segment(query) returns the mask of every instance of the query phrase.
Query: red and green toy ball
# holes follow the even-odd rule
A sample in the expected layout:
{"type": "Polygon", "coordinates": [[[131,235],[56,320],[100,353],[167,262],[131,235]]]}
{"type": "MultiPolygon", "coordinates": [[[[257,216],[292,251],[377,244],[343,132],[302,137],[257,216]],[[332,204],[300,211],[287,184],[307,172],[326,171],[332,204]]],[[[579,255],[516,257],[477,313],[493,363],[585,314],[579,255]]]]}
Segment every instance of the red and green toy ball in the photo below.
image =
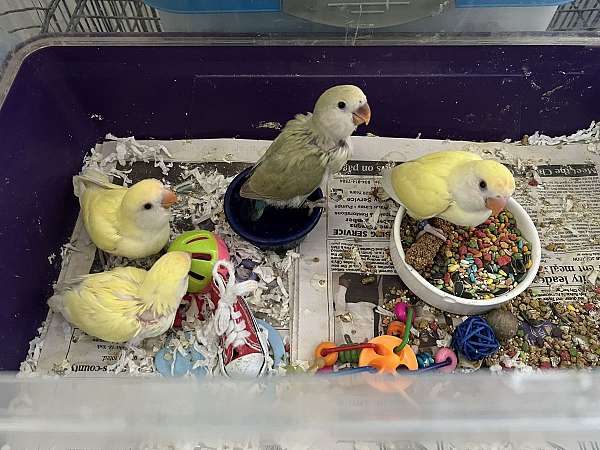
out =
{"type": "Polygon", "coordinates": [[[211,286],[213,268],[217,261],[222,260],[229,260],[229,253],[226,245],[218,235],[206,230],[192,230],[179,235],[171,244],[168,251],[182,251],[192,254],[192,259],[191,268],[189,274],[188,293],[199,293],[207,290],[211,286]]]}

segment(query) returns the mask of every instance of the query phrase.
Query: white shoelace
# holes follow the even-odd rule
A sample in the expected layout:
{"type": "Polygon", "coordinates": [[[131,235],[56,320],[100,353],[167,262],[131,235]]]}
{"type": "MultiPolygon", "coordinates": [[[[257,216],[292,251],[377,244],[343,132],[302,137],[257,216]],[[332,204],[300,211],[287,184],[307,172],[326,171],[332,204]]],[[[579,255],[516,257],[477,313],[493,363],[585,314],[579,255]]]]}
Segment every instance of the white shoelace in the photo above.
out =
{"type": "Polygon", "coordinates": [[[250,280],[239,283],[235,281],[235,270],[233,265],[229,261],[221,260],[215,264],[213,271],[213,282],[219,291],[220,299],[214,314],[214,325],[215,331],[218,336],[226,336],[224,347],[226,348],[232,344],[234,348],[246,344],[246,338],[250,336],[244,320],[236,322],[242,315],[234,310],[234,306],[238,296],[245,296],[251,293],[257,289],[258,285],[256,281],[250,280]],[[219,271],[220,268],[225,268],[228,274],[227,281],[219,271]]]}

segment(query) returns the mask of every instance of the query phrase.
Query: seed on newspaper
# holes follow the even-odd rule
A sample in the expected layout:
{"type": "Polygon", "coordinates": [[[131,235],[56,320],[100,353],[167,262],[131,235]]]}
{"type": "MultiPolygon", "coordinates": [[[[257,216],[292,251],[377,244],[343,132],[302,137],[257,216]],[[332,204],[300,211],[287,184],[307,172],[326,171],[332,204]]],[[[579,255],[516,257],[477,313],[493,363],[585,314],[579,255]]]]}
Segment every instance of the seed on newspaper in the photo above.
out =
{"type": "Polygon", "coordinates": [[[365,285],[371,284],[375,282],[376,281],[376,277],[371,275],[372,276],[367,276],[362,278],[361,281],[362,284],[365,285]]]}
{"type": "Polygon", "coordinates": [[[346,249],[342,251],[342,255],[344,258],[351,259],[353,257],[352,254],[351,250],[347,249],[346,249]]]}

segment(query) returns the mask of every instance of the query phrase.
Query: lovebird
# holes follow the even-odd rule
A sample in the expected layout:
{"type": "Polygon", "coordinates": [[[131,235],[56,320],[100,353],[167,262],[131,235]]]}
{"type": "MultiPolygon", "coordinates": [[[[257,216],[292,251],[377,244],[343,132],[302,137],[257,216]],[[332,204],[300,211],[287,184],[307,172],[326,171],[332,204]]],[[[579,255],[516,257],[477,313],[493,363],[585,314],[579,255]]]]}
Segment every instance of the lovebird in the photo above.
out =
{"type": "Polygon", "coordinates": [[[258,220],[267,204],[279,208],[298,208],[303,205],[313,208],[326,206],[321,202],[306,202],[309,195],[322,184],[329,175],[339,172],[351,156],[352,150],[349,138],[359,125],[370,123],[371,111],[365,95],[361,89],[352,85],[339,85],[328,89],[319,97],[314,107],[313,113],[299,114],[287,123],[282,131],[255,165],[249,178],[242,186],[240,192],[241,197],[253,200],[254,209],[250,214],[252,220],[258,220]]]}
{"type": "MultiPolygon", "coordinates": [[[[515,183],[512,173],[501,163],[491,160],[484,160],[476,154],[465,151],[443,151],[427,155],[382,171],[382,186],[389,196],[406,208],[408,215],[417,220],[422,221],[435,217],[441,218],[456,225],[475,227],[487,220],[490,216],[499,214],[504,208],[508,200],[514,193],[515,183]]],[[[428,232],[446,241],[446,238],[441,231],[425,222],[422,232],[428,232]]]]}
{"type": "Polygon", "coordinates": [[[67,321],[87,334],[109,342],[137,345],[144,339],[161,335],[172,326],[178,307],[188,288],[188,274],[191,264],[191,254],[184,252],[168,252],[159,259],[149,271],[132,267],[119,267],[105,272],[86,275],[75,279],[58,288],[48,302],[51,309],[62,314],[67,321]]]}
{"type": "Polygon", "coordinates": [[[157,253],[164,248],[169,239],[169,230],[170,208],[177,200],[176,195],[156,179],[145,179],[128,188],[110,183],[107,176],[95,170],[91,170],[73,178],[74,192],[79,199],[84,225],[91,239],[97,247],[108,253],[133,259],[146,257],[157,253]]]}

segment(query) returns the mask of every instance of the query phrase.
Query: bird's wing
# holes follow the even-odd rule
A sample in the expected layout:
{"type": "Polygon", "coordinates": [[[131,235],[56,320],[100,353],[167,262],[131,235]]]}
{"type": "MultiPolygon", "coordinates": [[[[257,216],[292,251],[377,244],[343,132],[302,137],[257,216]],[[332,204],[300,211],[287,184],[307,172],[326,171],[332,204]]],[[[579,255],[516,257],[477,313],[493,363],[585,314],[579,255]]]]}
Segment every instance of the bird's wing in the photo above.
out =
{"type": "Polygon", "coordinates": [[[441,168],[452,168],[458,165],[470,161],[479,160],[483,159],[478,155],[468,151],[462,151],[458,150],[456,151],[450,150],[452,151],[443,151],[431,153],[409,162],[417,162],[435,167],[438,166],[441,168]]]}
{"type": "Polygon", "coordinates": [[[416,160],[401,164],[388,171],[384,171],[382,182],[385,190],[398,202],[405,206],[411,215],[418,219],[426,219],[439,215],[452,205],[453,200],[448,188],[448,178],[450,174],[457,166],[469,161],[481,159],[478,155],[464,151],[445,151],[426,155],[416,160]]]}
{"type": "Polygon", "coordinates": [[[392,180],[392,176],[394,167],[387,167],[382,169],[381,173],[382,177],[381,180],[381,184],[385,192],[397,203],[402,204],[402,200],[399,197],[394,188],[392,180]]]}
{"type": "Polygon", "coordinates": [[[133,283],[134,285],[141,286],[141,285],[145,279],[147,271],[133,267],[115,267],[109,271],[105,272],[80,275],[61,282],[55,288],[55,292],[61,294],[70,289],[79,288],[82,284],[91,279],[97,279],[97,283],[100,284],[110,283],[114,277],[133,283]]]}
{"type": "Polygon", "coordinates": [[[82,217],[89,235],[93,242],[100,248],[107,251],[110,251],[115,249],[120,238],[119,227],[119,211],[122,200],[126,192],[126,189],[88,189],[83,194],[80,199],[82,217]]]}
{"type": "Polygon", "coordinates": [[[246,198],[264,200],[274,200],[285,201],[298,196],[309,195],[320,185],[325,175],[328,161],[327,154],[321,150],[315,142],[297,139],[296,136],[282,132],[269,148],[263,157],[255,167],[251,176],[244,184],[240,191],[240,195],[246,198]]]}
{"type": "Polygon", "coordinates": [[[62,295],[64,299],[64,307],[67,311],[69,320],[76,326],[89,334],[111,342],[125,342],[129,340],[139,332],[140,326],[137,316],[143,311],[144,304],[137,296],[138,289],[146,274],[144,270],[129,267],[127,268],[118,268],[111,271],[87,276],[78,287],[69,289],[62,295]]]}
{"type": "Polygon", "coordinates": [[[88,169],[83,173],[73,177],[73,186],[75,195],[80,198],[85,191],[89,189],[124,189],[124,187],[111,183],[107,175],[95,169],[88,169]]]}
{"type": "MultiPolygon", "coordinates": [[[[418,220],[434,217],[441,213],[449,207],[452,201],[448,188],[446,180],[434,174],[428,173],[423,173],[416,175],[412,170],[403,170],[401,171],[395,171],[392,175],[396,195],[402,205],[406,207],[410,215],[418,220]]],[[[399,168],[405,165],[397,166],[399,168]]]]}

